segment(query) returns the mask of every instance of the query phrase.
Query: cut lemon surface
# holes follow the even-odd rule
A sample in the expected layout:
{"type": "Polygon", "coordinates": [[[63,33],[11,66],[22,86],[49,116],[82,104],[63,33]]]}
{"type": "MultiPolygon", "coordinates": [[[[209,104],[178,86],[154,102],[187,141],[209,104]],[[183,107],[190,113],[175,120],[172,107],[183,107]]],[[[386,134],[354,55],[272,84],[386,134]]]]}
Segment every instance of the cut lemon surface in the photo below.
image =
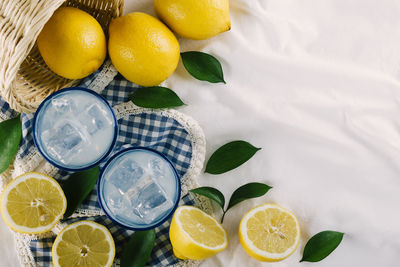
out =
{"type": "Polygon", "coordinates": [[[59,221],[65,212],[67,204],[66,198],[62,189],[56,180],[44,174],[32,172],[21,175],[11,181],[4,190],[1,197],[1,214],[4,220],[9,227],[18,232],[30,234],[36,234],[48,231],[59,221]]]}
{"type": "Polygon", "coordinates": [[[212,217],[196,207],[190,206],[180,206],[175,212],[171,224],[169,234],[175,256],[182,259],[186,259],[201,260],[212,256],[225,249],[228,243],[227,233],[220,223],[212,217]]]}
{"type": "Polygon", "coordinates": [[[78,267],[82,266],[91,267],[107,267],[112,266],[115,254],[115,245],[112,236],[106,227],[92,221],[79,221],[64,228],[59,234],[54,242],[52,249],[52,253],[53,263],[55,267],[78,267]]]}
{"type": "Polygon", "coordinates": [[[252,209],[243,216],[239,228],[239,239],[245,251],[254,258],[261,261],[280,261],[291,255],[296,249],[299,243],[300,237],[300,230],[298,222],[293,213],[286,209],[274,204],[263,204],[252,209]]]}

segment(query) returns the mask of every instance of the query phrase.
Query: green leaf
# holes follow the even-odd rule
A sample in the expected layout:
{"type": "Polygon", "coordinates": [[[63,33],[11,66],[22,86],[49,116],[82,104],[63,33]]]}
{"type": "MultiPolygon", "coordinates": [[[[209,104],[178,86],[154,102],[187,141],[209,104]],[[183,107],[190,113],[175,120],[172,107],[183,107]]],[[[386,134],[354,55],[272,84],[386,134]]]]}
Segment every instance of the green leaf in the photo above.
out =
{"type": "Polygon", "coordinates": [[[12,160],[17,152],[19,148],[20,143],[22,136],[22,124],[19,116],[15,117],[15,118],[3,121],[0,124],[0,173],[4,172],[10,165],[12,160]]]}
{"type": "Polygon", "coordinates": [[[221,82],[225,83],[223,75],[223,71],[220,62],[213,56],[206,53],[194,51],[185,52],[181,53],[182,61],[184,66],[189,73],[195,78],[199,80],[206,81],[213,83],[221,82]]]}
{"type": "Polygon", "coordinates": [[[156,230],[152,229],[147,231],[138,231],[134,233],[126,245],[122,253],[121,260],[121,267],[141,267],[145,265],[149,258],[153,249],[155,241],[155,231],[156,230]]]}
{"type": "Polygon", "coordinates": [[[76,209],[88,195],[92,190],[98,179],[100,170],[98,165],[88,170],[77,172],[73,174],[67,179],[60,182],[67,199],[67,207],[66,211],[64,215],[65,218],[71,216],[76,209]]]}
{"type": "Polygon", "coordinates": [[[245,141],[234,141],[224,145],[216,150],[209,159],[207,163],[205,172],[212,174],[219,174],[224,173],[233,169],[241,165],[247,161],[261,148],[257,148],[245,141]]]}
{"type": "Polygon", "coordinates": [[[175,92],[168,88],[159,86],[155,86],[153,87],[141,87],[134,91],[130,96],[131,101],[136,105],[140,107],[157,109],[160,108],[168,108],[180,106],[185,105],[175,92]]]}
{"type": "Polygon", "coordinates": [[[313,236],[307,243],[304,249],[303,256],[300,262],[305,261],[312,262],[316,262],[320,261],[324,259],[338,247],[342,240],[344,233],[333,231],[323,231],[313,236]]]}
{"type": "Polygon", "coordinates": [[[262,196],[268,192],[272,187],[262,183],[249,183],[242,186],[235,190],[230,199],[227,210],[239,203],[245,200],[262,196]]]}
{"type": "Polygon", "coordinates": [[[220,207],[224,210],[225,203],[225,199],[223,194],[218,190],[214,188],[210,187],[201,187],[194,189],[193,189],[189,191],[203,196],[204,196],[213,200],[218,203],[220,207]]]}

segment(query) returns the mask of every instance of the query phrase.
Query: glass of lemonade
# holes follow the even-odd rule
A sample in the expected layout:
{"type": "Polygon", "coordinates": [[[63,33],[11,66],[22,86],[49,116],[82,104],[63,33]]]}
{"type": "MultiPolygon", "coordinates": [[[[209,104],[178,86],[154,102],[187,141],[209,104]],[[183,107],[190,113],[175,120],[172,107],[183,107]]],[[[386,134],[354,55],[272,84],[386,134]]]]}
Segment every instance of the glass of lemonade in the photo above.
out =
{"type": "Polygon", "coordinates": [[[101,96],[95,92],[84,88],[74,87],[60,90],[46,98],[41,104],[35,113],[33,125],[33,137],[36,146],[45,159],[58,168],[70,171],[77,171],[91,168],[106,158],[113,148],[115,144],[118,132],[118,127],[116,117],[109,103],[101,96]]]}
{"type": "Polygon", "coordinates": [[[157,151],[149,148],[139,147],[132,147],[121,151],[111,157],[102,170],[98,183],[98,194],[100,205],[108,217],[115,222],[126,228],[133,230],[144,230],[153,228],[161,224],[171,216],[176,208],[180,199],[180,191],[181,189],[179,177],[176,170],[170,161],[164,155],[157,151]]]}

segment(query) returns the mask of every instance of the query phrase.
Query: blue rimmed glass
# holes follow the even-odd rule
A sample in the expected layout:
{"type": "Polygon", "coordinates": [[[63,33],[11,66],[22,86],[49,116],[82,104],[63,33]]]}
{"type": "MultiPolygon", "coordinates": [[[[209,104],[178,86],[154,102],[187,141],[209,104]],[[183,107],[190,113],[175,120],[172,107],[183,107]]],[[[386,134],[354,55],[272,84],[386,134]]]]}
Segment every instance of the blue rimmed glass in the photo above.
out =
{"type": "MultiPolygon", "coordinates": [[[[71,87],[60,90],[50,95],[40,104],[34,116],[33,125],[33,139],[36,147],[43,157],[50,163],[58,168],[68,171],[79,171],[88,169],[97,165],[108,156],[114,147],[117,139],[118,131],[118,125],[116,117],[112,108],[105,98],[93,91],[85,88],[75,87],[71,87]],[[78,125],[77,128],[87,126],[84,121],[77,123],[78,118],[84,109],[88,106],[94,106],[94,112],[99,108],[105,112],[104,118],[108,118],[111,125],[107,130],[106,140],[101,136],[93,137],[86,132],[85,136],[90,140],[90,143],[78,151],[74,151],[71,156],[74,159],[70,162],[63,162],[59,155],[57,158],[53,153],[49,152],[49,146],[44,145],[43,134],[45,131],[55,126],[61,119],[54,120],[55,115],[52,106],[54,101],[58,102],[69,99],[73,99],[75,115],[68,117],[68,123],[78,125]],[[83,99],[86,101],[79,101],[83,99]]],[[[62,135],[64,127],[59,130],[62,135]]],[[[90,124],[90,121],[86,124],[90,124]]]]}
{"type": "MultiPolygon", "coordinates": [[[[173,164],[161,153],[153,149],[145,147],[132,147],[119,151],[110,158],[102,169],[98,180],[97,189],[98,197],[100,205],[105,213],[112,221],[121,226],[131,230],[146,230],[154,228],[165,222],[173,213],[177,207],[180,199],[181,187],[179,176],[173,164]],[[121,210],[119,215],[111,206],[110,201],[110,193],[106,192],[113,182],[114,185],[116,180],[116,175],[122,171],[121,166],[127,159],[137,161],[139,166],[145,170],[140,180],[145,179],[148,174],[146,163],[152,158],[160,160],[164,166],[164,175],[161,183],[159,179],[158,184],[161,186],[167,197],[171,201],[171,205],[150,222],[143,221],[138,215],[134,215],[134,210],[138,208],[131,201],[127,202],[130,206],[128,212],[121,210]],[[143,156],[148,153],[147,157],[143,156]]],[[[140,183],[138,178],[137,183],[133,182],[123,186],[122,190],[126,190],[125,194],[129,194],[130,188],[135,187],[140,183]]],[[[138,204],[142,201],[139,194],[138,204]]],[[[122,183],[127,184],[127,179],[122,183]]],[[[145,189],[139,189],[142,193],[145,189]]],[[[153,198],[157,198],[156,193],[153,198]]]]}

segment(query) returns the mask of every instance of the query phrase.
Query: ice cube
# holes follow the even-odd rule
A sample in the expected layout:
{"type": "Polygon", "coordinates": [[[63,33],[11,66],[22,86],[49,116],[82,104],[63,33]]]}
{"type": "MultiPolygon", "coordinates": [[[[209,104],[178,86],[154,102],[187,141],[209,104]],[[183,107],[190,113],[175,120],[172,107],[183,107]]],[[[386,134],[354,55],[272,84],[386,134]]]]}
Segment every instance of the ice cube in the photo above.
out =
{"type": "Polygon", "coordinates": [[[69,115],[74,113],[76,110],[76,106],[73,100],[72,99],[64,98],[56,98],[51,100],[51,105],[53,106],[56,115],[60,116],[69,114],[69,115]]]}
{"type": "Polygon", "coordinates": [[[58,97],[60,98],[56,98],[52,99],[46,112],[51,115],[46,116],[46,119],[41,120],[41,129],[44,131],[49,129],[53,127],[61,120],[69,119],[74,116],[74,112],[76,111],[76,107],[75,103],[72,99],[64,98],[58,97]]]}
{"type": "Polygon", "coordinates": [[[64,120],[58,122],[54,127],[47,130],[42,133],[42,140],[45,147],[48,152],[54,157],[66,165],[71,160],[73,155],[83,148],[87,142],[85,137],[76,125],[72,122],[68,120],[64,120]]]}
{"type": "Polygon", "coordinates": [[[105,110],[99,105],[95,103],[87,107],[79,117],[79,119],[90,135],[95,135],[98,131],[112,126],[112,122],[107,115],[108,114],[106,110],[105,110]]]}
{"type": "Polygon", "coordinates": [[[158,158],[154,158],[150,160],[149,159],[148,166],[152,174],[157,178],[163,177],[164,175],[164,163],[158,158]]]}
{"type": "Polygon", "coordinates": [[[129,188],[125,195],[129,200],[132,206],[134,213],[138,216],[146,223],[151,223],[165,213],[165,212],[173,207],[172,199],[169,199],[164,190],[151,176],[145,176],[133,187],[129,188]]]}
{"type": "Polygon", "coordinates": [[[111,181],[111,183],[115,185],[122,194],[123,194],[131,187],[139,181],[139,180],[142,176],[144,172],[142,168],[133,160],[129,159],[124,159],[112,173],[110,177],[111,181]]]}
{"type": "Polygon", "coordinates": [[[108,184],[104,189],[104,194],[106,197],[105,199],[108,207],[110,208],[111,212],[115,213],[120,209],[122,208],[123,202],[123,194],[119,191],[117,187],[116,187],[112,184],[108,184]]]}
{"type": "Polygon", "coordinates": [[[133,173],[137,178],[141,178],[141,175],[142,177],[144,171],[143,170],[136,161],[135,161],[131,159],[127,158],[120,162],[122,163],[118,164],[123,168],[133,173]]]}

